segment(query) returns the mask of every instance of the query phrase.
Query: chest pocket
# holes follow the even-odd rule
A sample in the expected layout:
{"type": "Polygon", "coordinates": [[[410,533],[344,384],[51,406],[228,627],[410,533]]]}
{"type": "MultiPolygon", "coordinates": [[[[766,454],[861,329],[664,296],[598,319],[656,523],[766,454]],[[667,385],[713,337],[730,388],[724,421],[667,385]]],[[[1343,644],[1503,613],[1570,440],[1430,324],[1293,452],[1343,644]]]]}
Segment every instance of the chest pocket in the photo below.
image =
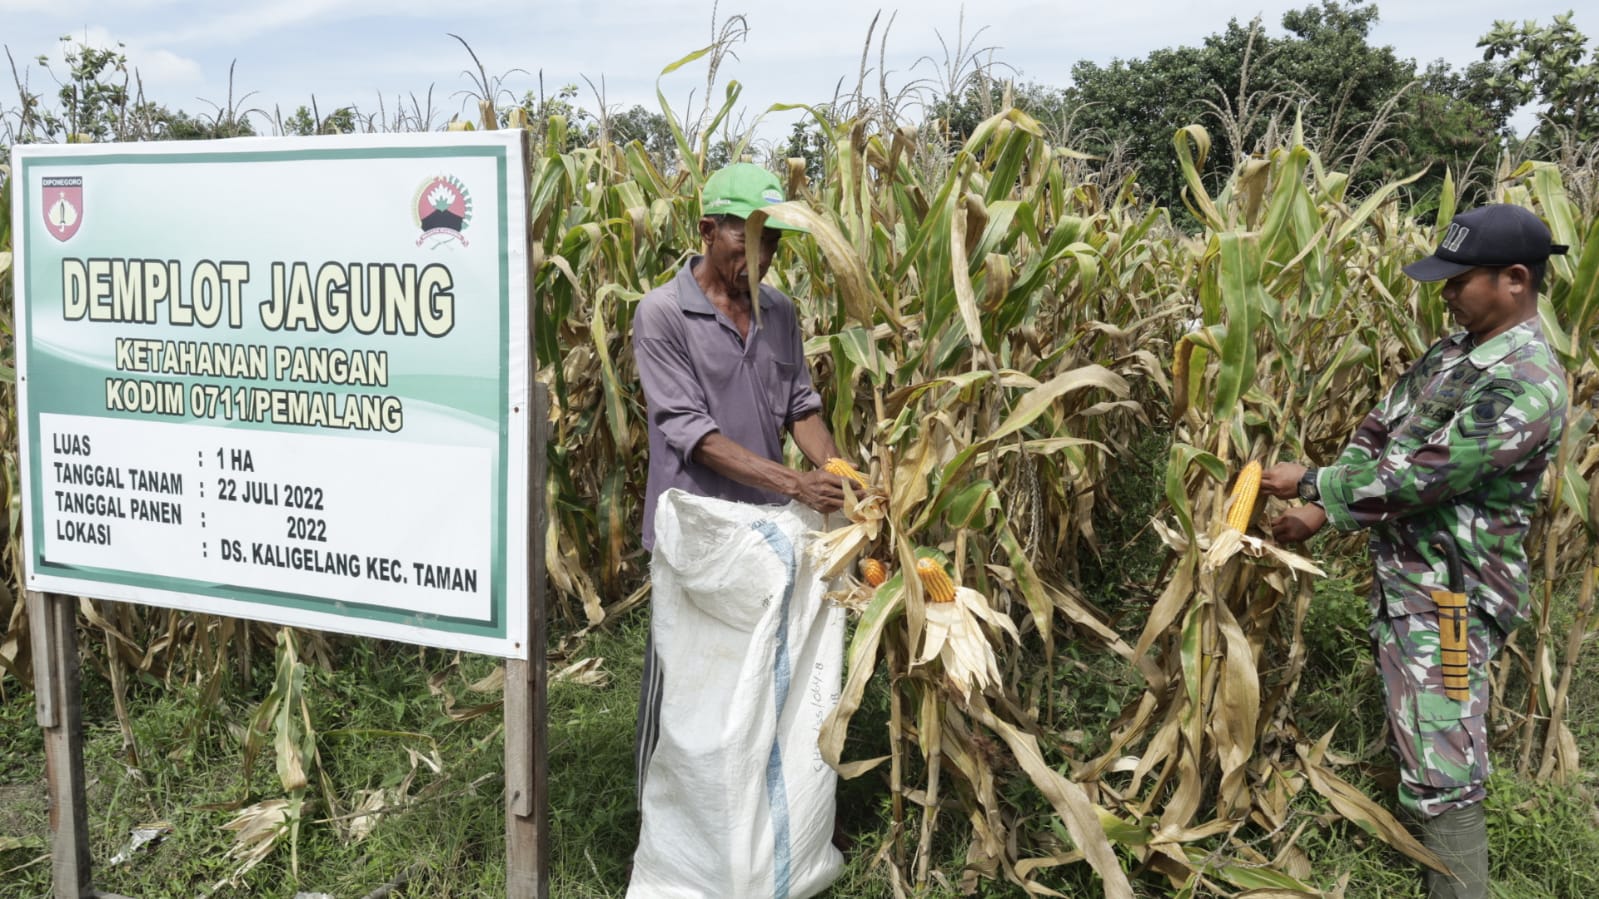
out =
{"type": "Polygon", "coordinates": [[[1412,444],[1424,442],[1450,422],[1465,402],[1481,372],[1466,360],[1462,360],[1447,372],[1434,377],[1414,399],[1397,433],[1400,440],[1412,444]]]}
{"type": "Polygon", "coordinates": [[[779,428],[786,422],[791,401],[799,374],[799,369],[797,365],[780,361],[774,358],[767,358],[760,363],[758,368],[768,408],[779,428]]]}

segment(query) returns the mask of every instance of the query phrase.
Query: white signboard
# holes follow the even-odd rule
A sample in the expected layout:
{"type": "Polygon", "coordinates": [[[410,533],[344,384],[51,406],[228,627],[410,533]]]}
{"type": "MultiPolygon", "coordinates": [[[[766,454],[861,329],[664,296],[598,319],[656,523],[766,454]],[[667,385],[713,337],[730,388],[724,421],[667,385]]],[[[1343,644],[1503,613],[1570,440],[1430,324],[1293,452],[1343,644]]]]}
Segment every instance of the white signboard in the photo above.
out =
{"type": "Polygon", "coordinates": [[[526,658],[530,358],[529,354],[525,176],[520,134],[514,131],[238,140],[190,143],[14,147],[13,158],[18,391],[27,588],[84,595],[526,658]]]}

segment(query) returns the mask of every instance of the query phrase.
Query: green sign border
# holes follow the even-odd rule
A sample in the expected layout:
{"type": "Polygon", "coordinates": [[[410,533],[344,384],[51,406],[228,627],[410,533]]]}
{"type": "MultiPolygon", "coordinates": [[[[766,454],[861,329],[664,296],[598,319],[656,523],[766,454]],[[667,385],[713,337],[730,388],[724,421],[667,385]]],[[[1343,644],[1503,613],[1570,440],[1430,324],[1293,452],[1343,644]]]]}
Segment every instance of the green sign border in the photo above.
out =
{"type": "MultiPolygon", "coordinates": [[[[29,171],[36,167],[172,164],[223,164],[331,160],[493,156],[495,160],[499,201],[497,229],[500,291],[499,390],[499,458],[492,547],[490,617],[486,620],[406,612],[381,605],[127,571],[51,562],[43,558],[43,519],[39,410],[29,390],[30,494],[37,513],[31,523],[33,541],[29,551],[37,574],[268,605],[280,609],[314,611],[339,617],[412,626],[420,629],[492,638],[507,638],[507,581],[509,430],[510,340],[508,169],[514,145],[458,145],[435,147],[339,148],[198,153],[133,153],[39,156],[31,154],[23,158],[14,189],[20,189],[22,214],[20,234],[26,235],[33,226],[29,171]]],[[[30,344],[33,337],[33,260],[23,257],[30,284],[23,300],[30,344]]],[[[240,430],[264,430],[246,425],[240,430]]]]}

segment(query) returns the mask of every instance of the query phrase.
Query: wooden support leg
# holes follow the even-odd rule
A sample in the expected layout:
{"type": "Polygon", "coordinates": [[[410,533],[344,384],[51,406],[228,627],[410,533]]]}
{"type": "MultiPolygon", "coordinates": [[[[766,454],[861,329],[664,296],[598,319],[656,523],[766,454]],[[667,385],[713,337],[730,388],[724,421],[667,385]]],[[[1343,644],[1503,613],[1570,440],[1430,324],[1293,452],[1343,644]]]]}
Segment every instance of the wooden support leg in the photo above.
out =
{"type": "Polygon", "coordinates": [[[548,899],[549,828],[548,823],[547,694],[544,538],[547,525],[543,499],[547,469],[545,451],[548,434],[548,397],[543,385],[533,385],[529,482],[529,548],[527,661],[507,660],[504,697],[506,804],[506,862],[508,899],[548,899]]]}
{"type": "Polygon", "coordinates": [[[25,598],[29,619],[34,670],[37,720],[44,733],[53,877],[55,899],[82,899],[93,896],[86,809],[79,665],[75,625],[75,607],[73,598],[27,591],[25,598]]]}

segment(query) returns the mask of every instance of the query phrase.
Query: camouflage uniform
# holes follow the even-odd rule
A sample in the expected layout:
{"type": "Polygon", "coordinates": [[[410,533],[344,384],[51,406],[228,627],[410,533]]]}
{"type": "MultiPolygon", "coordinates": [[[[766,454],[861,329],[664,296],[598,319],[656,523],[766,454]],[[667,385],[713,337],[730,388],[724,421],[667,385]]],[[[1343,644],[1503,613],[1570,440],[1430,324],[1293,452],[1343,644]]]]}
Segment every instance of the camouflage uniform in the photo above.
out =
{"type": "Polygon", "coordinates": [[[1525,541],[1542,474],[1558,448],[1567,401],[1564,374],[1533,318],[1479,345],[1465,331],[1436,342],[1365,419],[1334,464],[1317,470],[1316,482],[1329,523],[1341,532],[1369,528],[1374,572],[1371,633],[1401,775],[1400,804],[1429,818],[1482,800],[1489,767],[1486,725],[1489,691],[1486,664],[1500,649],[1507,634],[1528,616],[1529,589],[1525,541]],[[1471,699],[1461,704],[1443,694],[1434,591],[1449,589],[1442,556],[1428,542],[1440,531],[1451,533],[1459,546],[1471,610],[1468,640],[1471,663],[1471,699]]]}

